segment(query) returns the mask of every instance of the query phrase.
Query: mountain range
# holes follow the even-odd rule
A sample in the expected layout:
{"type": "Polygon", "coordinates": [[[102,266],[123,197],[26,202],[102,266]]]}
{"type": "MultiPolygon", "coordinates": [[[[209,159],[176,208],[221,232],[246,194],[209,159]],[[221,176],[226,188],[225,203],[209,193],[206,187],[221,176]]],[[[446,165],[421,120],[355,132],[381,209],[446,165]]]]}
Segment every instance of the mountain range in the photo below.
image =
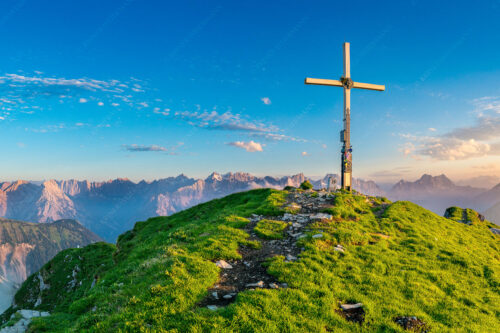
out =
{"type": "MultiPolygon", "coordinates": [[[[197,204],[233,193],[256,188],[270,188],[281,189],[286,186],[298,186],[307,178],[302,174],[278,178],[274,177],[257,177],[247,173],[229,173],[222,175],[214,172],[205,179],[190,178],[184,175],[157,180],[150,182],[143,181],[135,183],[127,179],[117,179],[105,182],[95,182],[71,180],[60,181],[50,180],[37,184],[32,182],[22,181],[0,183],[0,216],[16,219],[40,222],[49,222],[65,218],[76,219],[103,238],[113,241],[122,232],[131,228],[136,221],[159,215],[169,215],[197,204]]],[[[383,193],[372,181],[355,180],[355,184],[360,191],[374,195],[383,193]]],[[[326,182],[326,178],[315,182],[319,184],[326,182]]]]}
{"type": "Polygon", "coordinates": [[[81,247],[102,240],[99,236],[88,230],[75,220],[60,220],[50,223],[32,223],[0,218],[0,313],[10,305],[11,296],[17,287],[30,275],[38,270],[42,265],[48,261],[63,249],[81,247]]]}
{"type": "MultiPolygon", "coordinates": [[[[259,177],[243,172],[220,174],[215,172],[204,179],[191,178],[182,174],[176,177],[170,177],[148,182],[143,180],[137,183],[121,178],[104,182],[95,182],[72,180],[51,180],[40,182],[17,181],[0,183],[0,216],[15,219],[38,222],[50,222],[61,219],[75,219],[94,232],[109,241],[114,241],[119,234],[132,227],[135,222],[154,216],[163,216],[172,214],[198,204],[233,193],[258,188],[282,189],[286,186],[297,186],[307,178],[304,174],[281,177],[259,177]]],[[[376,196],[385,196],[392,200],[410,200],[441,215],[447,207],[455,205],[471,207],[487,214],[488,219],[500,223],[500,213],[492,207],[500,202],[500,184],[490,190],[468,186],[457,185],[444,175],[436,176],[425,175],[413,182],[402,180],[385,192],[374,181],[353,179],[353,188],[365,194],[376,196]]],[[[311,181],[316,188],[327,187],[329,176],[340,182],[338,175],[329,174],[322,178],[311,181]]]]}

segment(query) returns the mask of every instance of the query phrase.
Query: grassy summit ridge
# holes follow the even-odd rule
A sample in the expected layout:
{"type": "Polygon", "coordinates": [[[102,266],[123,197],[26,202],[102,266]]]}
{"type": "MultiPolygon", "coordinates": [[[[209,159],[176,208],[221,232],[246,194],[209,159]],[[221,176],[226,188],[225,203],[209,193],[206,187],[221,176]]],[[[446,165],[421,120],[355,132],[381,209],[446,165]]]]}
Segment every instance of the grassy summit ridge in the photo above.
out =
{"type": "MultiPolygon", "coordinates": [[[[285,260],[285,256],[274,256],[266,261],[267,271],[279,281],[287,284],[288,288],[247,290],[238,294],[234,303],[214,311],[198,306],[207,296],[207,290],[215,286],[223,270],[213,263],[220,259],[236,262],[241,258],[239,247],[260,247],[247,230],[253,213],[270,220],[280,220],[291,200],[290,192],[263,189],[235,194],[199,205],[168,217],[157,217],[136,224],[134,229],[121,235],[116,246],[99,243],[84,248],[63,251],[41,269],[40,274],[50,287],[41,291],[42,305],[34,307],[40,288],[39,279],[31,276],[16,295],[17,307],[51,311],[51,317],[35,319],[31,327],[32,331],[179,331],[307,332],[404,331],[394,320],[401,316],[415,316],[424,321],[433,332],[455,332],[459,330],[475,332],[500,332],[500,253],[499,238],[491,233],[486,222],[468,225],[444,218],[409,202],[390,203],[377,198],[341,193],[327,199],[321,212],[331,215],[331,219],[320,219],[308,225],[308,231],[296,243],[303,249],[297,261],[285,260]],[[362,302],[365,315],[363,324],[346,321],[339,304],[362,302]]],[[[300,193],[302,198],[317,198],[317,192],[300,193]]],[[[16,310],[10,308],[6,317],[16,310]]]]}

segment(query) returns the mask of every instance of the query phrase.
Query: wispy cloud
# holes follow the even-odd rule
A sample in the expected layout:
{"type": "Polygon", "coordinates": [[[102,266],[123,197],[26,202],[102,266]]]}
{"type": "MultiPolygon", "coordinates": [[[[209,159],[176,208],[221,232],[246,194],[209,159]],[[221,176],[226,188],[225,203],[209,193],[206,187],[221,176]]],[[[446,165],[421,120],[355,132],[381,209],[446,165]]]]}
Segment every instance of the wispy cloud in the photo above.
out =
{"type": "Polygon", "coordinates": [[[0,116],[5,118],[15,112],[21,112],[27,114],[32,114],[45,108],[52,108],[56,103],[45,104],[45,100],[49,98],[57,99],[58,104],[95,102],[99,106],[109,105],[117,106],[121,103],[139,109],[144,101],[144,88],[140,80],[135,79],[124,82],[117,80],[99,80],[91,78],[69,78],[48,76],[41,72],[37,71],[32,74],[16,73],[11,73],[0,75],[0,112],[0,116]]]}
{"type": "Polygon", "coordinates": [[[397,167],[392,169],[375,171],[368,176],[375,178],[389,178],[404,177],[408,174],[412,172],[414,170],[410,167],[406,167],[405,166],[401,167],[397,167]]]}
{"type": "Polygon", "coordinates": [[[215,108],[211,111],[201,111],[201,107],[197,105],[198,111],[172,111],[168,108],[154,108],[154,113],[182,120],[193,126],[204,129],[211,130],[216,130],[242,132],[251,137],[263,139],[269,141],[282,141],[307,142],[307,140],[282,134],[282,130],[276,126],[259,121],[252,120],[239,114],[228,111],[222,113],[218,112],[215,108]]]}
{"type": "Polygon", "coordinates": [[[38,76],[34,76],[14,74],[6,74],[0,77],[0,81],[12,87],[40,87],[38,88],[47,87],[75,88],[92,91],[124,92],[123,88],[127,88],[127,85],[124,84],[117,80],[112,80],[106,81],[87,78],[68,79],[64,78],[48,77],[40,76],[41,72],[38,76]]]}
{"type": "Polygon", "coordinates": [[[259,132],[261,133],[251,133],[250,135],[253,137],[258,137],[271,141],[284,141],[303,142],[307,142],[307,140],[286,135],[277,133],[265,133],[259,132]]]}
{"type": "Polygon", "coordinates": [[[252,141],[247,142],[239,141],[235,141],[237,142],[232,142],[228,143],[228,145],[244,149],[249,152],[262,152],[263,150],[263,145],[262,145],[259,143],[252,141]]]}
{"type": "Polygon", "coordinates": [[[242,116],[238,114],[233,114],[230,110],[223,113],[219,113],[215,110],[211,111],[206,111],[202,112],[198,111],[179,111],[173,113],[173,117],[187,121],[190,124],[201,128],[210,129],[250,132],[275,132],[279,130],[277,127],[271,125],[267,125],[261,122],[252,121],[242,118],[242,116]]]}
{"type": "Polygon", "coordinates": [[[164,147],[156,145],[142,145],[132,144],[130,145],[122,145],[122,148],[127,151],[132,152],[164,152],[168,150],[164,147]]]}

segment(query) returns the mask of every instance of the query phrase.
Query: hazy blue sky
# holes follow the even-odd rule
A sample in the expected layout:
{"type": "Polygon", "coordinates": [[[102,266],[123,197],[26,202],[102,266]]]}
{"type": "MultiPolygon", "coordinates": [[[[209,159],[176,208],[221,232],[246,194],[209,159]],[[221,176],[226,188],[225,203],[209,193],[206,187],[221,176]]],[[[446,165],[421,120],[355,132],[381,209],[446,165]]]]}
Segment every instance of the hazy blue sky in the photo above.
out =
{"type": "Polygon", "coordinates": [[[339,171],[339,132],[341,128],[343,97],[341,88],[303,85],[305,76],[338,79],[342,74],[342,42],[351,42],[352,77],[356,81],[385,84],[386,92],[355,90],[352,94],[352,132],[354,176],[384,181],[415,178],[424,172],[435,174],[445,173],[456,179],[478,175],[500,175],[500,1],[281,1],[66,1],[2,0],[0,6],[0,180],[25,179],[71,178],[101,180],[110,178],[153,179],[184,173],[191,176],[205,176],[212,172],[244,171],[262,175],[282,175],[303,172],[311,176],[339,171]]]}

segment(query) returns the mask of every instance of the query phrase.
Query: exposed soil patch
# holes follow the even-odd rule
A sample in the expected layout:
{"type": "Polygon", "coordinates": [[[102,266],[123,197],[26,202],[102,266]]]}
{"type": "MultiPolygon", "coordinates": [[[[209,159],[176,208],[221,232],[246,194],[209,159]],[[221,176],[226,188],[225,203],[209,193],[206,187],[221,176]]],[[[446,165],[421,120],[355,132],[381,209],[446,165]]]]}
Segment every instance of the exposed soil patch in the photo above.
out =
{"type": "Polygon", "coordinates": [[[336,312],[346,319],[348,321],[349,321],[361,324],[364,322],[365,316],[365,312],[362,306],[352,308],[344,309],[340,309],[336,310],[336,312]]]}
{"type": "Polygon", "coordinates": [[[286,214],[280,217],[273,217],[253,215],[244,229],[250,235],[249,240],[255,240],[261,243],[261,248],[257,249],[246,246],[242,246],[238,249],[243,259],[235,261],[228,261],[232,268],[221,269],[220,279],[209,291],[207,298],[202,301],[198,306],[206,306],[212,309],[233,303],[238,293],[245,290],[258,288],[275,289],[288,287],[285,283],[281,283],[267,273],[267,268],[263,265],[267,259],[276,256],[284,256],[286,261],[296,261],[303,249],[296,244],[298,240],[306,236],[305,232],[309,231],[309,224],[329,216],[316,215],[326,206],[332,206],[333,196],[322,191],[316,196],[310,196],[314,192],[296,193],[292,192],[287,199],[286,207],[291,206],[300,212],[296,214],[286,214]],[[254,231],[256,224],[264,219],[287,221],[290,225],[284,230],[282,239],[276,239],[272,240],[259,238],[254,231]]]}
{"type": "Polygon", "coordinates": [[[430,327],[424,322],[420,319],[414,316],[402,316],[395,318],[394,321],[405,329],[408,330],[421,333],[425,333],[430,332],[430,327]]]}

